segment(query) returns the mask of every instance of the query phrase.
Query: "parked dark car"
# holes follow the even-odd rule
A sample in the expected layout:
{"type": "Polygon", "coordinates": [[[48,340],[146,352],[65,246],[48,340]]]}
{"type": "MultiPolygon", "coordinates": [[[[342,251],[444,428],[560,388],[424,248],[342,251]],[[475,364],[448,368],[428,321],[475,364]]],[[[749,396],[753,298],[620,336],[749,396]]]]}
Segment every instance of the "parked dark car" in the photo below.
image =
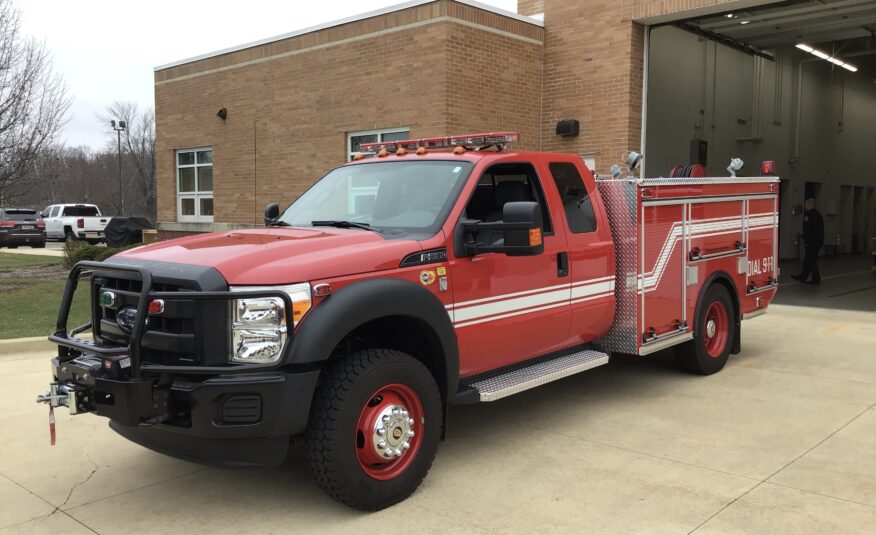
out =
{"type": "Polygon", "coordinates": [[[44,248],[46,243],[45,224],[38,212],[30,209],[22,209],[0,208],[0,247],[16,248],[20,245],[28,245],[35,248],[44,248]]]}

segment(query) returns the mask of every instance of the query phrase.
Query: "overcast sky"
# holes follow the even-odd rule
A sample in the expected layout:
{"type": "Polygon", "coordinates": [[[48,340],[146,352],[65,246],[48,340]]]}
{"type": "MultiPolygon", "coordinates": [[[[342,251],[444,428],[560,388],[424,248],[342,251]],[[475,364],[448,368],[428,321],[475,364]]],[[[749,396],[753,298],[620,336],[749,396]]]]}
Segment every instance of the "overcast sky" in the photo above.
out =
{"type": "MultiPolygon", "coordinates": [[[[400,3],[396,0],[322,0],[315,2],[273,0],[140,0],[14,0],[22,15],[24,33],[44,41],[53,55],[55,70],[63,76],[74,100],[63,137],[68,145],[103,146],[107,141],[106,128],[94,116],[112,101],[134,101],[144,107],[153,107],[153,67],[166,63],[249,42],[400,3]]],[[[516,0],[480,0],[484,3],[516,12],[516,0]]]]}

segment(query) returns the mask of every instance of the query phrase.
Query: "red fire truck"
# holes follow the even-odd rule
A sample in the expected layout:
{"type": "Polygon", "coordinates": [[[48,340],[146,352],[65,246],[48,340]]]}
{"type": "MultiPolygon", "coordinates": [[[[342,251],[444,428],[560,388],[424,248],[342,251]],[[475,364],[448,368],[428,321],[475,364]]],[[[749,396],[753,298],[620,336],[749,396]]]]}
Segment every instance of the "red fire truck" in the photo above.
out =
{"type": "Polygon", "coordinates": [[[448,405],[492,401],[608,363],[611,352],[645,355],[673,346],[682,367],[699,375],[718,372],[741,347],[741,320],[764,313],[776,290],[777,205],[779,181],[773,177],[596,180],[580,159],[572,155],[506,150],[515,133],[497,133],[401,141],[362,147],[376,156],[359,158],[328,173],[282,212],[275,203],[265,208],[265,228],[206,234],[142,246],[101,262],[79,262],[70,273],[52,340],[58,345],[50,391],[37,400],[105,417],[119,434],[146,447],[181,458],[227,466],[273,465],[284,460],[292,436],[303,436],[306,456],[321,487],[337,501],[367,510],[384,508],[408,497],[426,476],[444,433],[448,405]],[[70,330],[66,322],[79,280],[90,280],[91,322],[70,330]]]}

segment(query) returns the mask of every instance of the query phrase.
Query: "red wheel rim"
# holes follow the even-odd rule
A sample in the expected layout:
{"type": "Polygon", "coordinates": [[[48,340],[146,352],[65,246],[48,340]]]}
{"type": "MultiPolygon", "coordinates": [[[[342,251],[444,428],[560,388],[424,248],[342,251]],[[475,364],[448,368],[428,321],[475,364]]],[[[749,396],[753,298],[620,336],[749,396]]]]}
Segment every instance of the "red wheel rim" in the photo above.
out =
{"type": "Polygon", "coordinates": [[[419,397],[410,387],[400,384],[392,384],[383,387],[372,395],[361,412],[357,423],[354,440],[357,460],[365,473],[374,479],[381,480],[393,479],[403,473],[415,459],[421,443],[424,429],[424,413],[419,397]]]}
{"type": "Polygon", "coordinates": [[[728,340],[729,326],[729,314],[724,304],[719,301],[716,301],[711,303],[706,311],[703,326],[703,332],[704,344],[707,352],[710,357],[717,358],[721,356],[726,346],[728,340]]]}

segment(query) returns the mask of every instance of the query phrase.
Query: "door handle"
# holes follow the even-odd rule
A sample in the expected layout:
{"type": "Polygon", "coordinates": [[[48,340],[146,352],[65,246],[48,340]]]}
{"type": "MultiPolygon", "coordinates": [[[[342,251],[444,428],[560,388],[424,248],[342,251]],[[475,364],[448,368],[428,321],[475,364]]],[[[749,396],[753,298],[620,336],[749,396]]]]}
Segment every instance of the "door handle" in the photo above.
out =
{"type": "Polygon", "coordinates": [[[557,273],[559,277],[564,277],[568,276],[569,265],[568,254],[567,252],[561,252],[557,254],[557,273]]]}

